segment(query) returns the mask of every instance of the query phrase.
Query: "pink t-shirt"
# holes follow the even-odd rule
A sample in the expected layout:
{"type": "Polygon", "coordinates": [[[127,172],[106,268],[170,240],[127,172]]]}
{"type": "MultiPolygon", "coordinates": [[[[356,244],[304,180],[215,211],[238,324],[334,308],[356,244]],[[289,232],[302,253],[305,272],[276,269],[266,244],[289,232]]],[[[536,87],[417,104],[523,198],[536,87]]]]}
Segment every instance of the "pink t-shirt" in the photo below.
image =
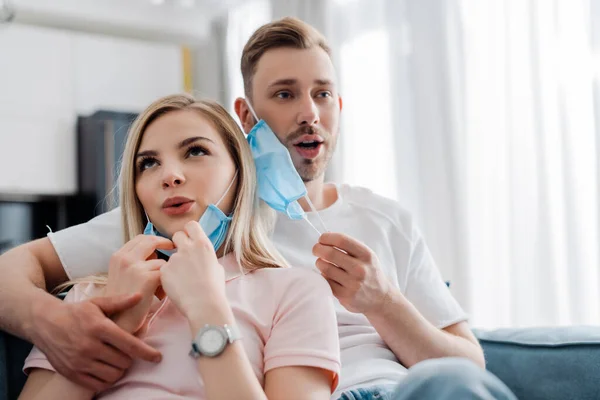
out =
{"type": "MultiPolygon", "coordinates": [[[[306,366],[320,368],[331,372],[332,393],[337,386],[340,367],[339,342],[331,291],[325,280],[317,273],[301,268],[264,268],[246,274],[242,274],[232,253],[218,260],[226,271],[226,293],[237,324],[242,334],[242,342],[255,374],[263,387],[265,373],[272,369],[287,366],[306,366]]],[[[192,339],[188,322],[169,299],[165,298],[161,303],[157,301],[147,319],[147,326],[140,338],[163,354],[162,362],[155,364],[137,359],[122,379],[110,389],[99,394],[97,398],[106,399],[162,399],[166,398],[195,399],[204,398],[204,390],[195,359],[188,355],[192,339]]],[[[101,287],[89,284],[77,284],[70,292],[65,301],[73,302],[82,301],[101,294],[101,287]]],[[[42,352],[34,347],[23,366],[26,373],[33,368],[54,370],[42,352]]]]}

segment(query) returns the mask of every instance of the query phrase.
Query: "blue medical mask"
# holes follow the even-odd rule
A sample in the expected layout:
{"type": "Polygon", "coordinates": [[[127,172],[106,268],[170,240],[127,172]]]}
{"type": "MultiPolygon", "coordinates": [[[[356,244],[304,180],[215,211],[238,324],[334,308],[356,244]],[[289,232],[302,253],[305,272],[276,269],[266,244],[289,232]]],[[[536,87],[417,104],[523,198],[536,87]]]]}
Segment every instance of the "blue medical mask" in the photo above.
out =
{"type": "MultiPolygon", "coordinates": [[[[275,210],[285,214],[290,218],[296,220],[304,219],[320,234],[321,232],[316,229],[308,219],[298,200],[305,196],[312,210],[316,212],[307,194],[306,187],[294,166],[288,150],[280,141],[272,130],[264,120],[258,118],[250,103],[246,100],[249,110],[257,122],[248,135],[247,140],[250,146],[257,170],[258,190],[259,197],[275,210]]],[[[322,226],[327,230],[317,211],[322,226]]]]}
{"type": "MultiPolygon", "coordinates": [[[[218,207],[218,205],[223,199],[229,191],[235,181],[237,175],[237,171],[225,192],[216,204],[209,204],[209,205],[201,217],[199,223],[205,233],[213,245],[214,250],[217,251],[225,240],[232,217],[224,214],[218,207]]],[[[146,214],[148,222],[144,230],[144,235],[150,235],[159,236],[167,238],[167,237],[156,230],[146,214]]],[[[166,250],[158,249],[156,250],[169,257],[176,251],[174,250],[166,250]]]]}

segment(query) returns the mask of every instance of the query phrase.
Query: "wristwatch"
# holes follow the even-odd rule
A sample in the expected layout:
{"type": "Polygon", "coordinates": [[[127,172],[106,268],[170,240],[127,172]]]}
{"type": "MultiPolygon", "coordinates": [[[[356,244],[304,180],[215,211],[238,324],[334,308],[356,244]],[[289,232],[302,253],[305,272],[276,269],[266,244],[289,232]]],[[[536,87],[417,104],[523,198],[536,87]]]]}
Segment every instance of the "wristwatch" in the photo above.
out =
{"type": "Polygon", "coordinates": [[[227,345],[232,343],[237,340],[241,339],[241,334],[236,325],[227,325],[220,326],[207,324],[201,329],[192,342],[189,355],[195,358],[202,356],[211,357],[215,357],[221,354],[225,349],[227,345]]]}

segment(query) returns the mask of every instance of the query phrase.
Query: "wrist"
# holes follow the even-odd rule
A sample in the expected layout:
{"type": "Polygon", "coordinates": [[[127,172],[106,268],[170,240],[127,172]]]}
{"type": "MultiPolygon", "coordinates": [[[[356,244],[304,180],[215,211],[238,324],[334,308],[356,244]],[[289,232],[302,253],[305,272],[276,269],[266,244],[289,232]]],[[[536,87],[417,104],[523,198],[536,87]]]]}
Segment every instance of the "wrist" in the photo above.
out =
{"type": "Polygon", "coordinates": [[[112,318],[113,322],[119,327],[125,331],[129,333],[133,334],[139,330],[140,326],[140,321],[135,321],[133,316],[129,315],[126,313],[122,313],[112,318]]]}
{"type": "Polygon", "coordinates": [[[37,345],[37,337],[39,333],[45,331],[44,327],[40,327],[40,322],[45,321],[48,316],[54,314],[51,312],[59,307],[64,307],[64,303],[62,301],[48,293],[42,289],[36,289],[29,303],[28,311],[21,323],[21,330],[25,336],[25,339],[32,343],[37,345]]]}
{"type": "Polygon", "coordinates": [[[232,311],[227,299],[224,295],[219,295],[215,296],[211,296],[210,298],[201,300],[195,303],[189,303],[184,313],[188,321],[193,334],[197,333],[203,326],[207,324],[218,325],[231,324],[235,322],[232,311]]]}
{"type": "Polygon", "coordinates": [[[397,288],[392,285],[390,285],[388,289],[382,294],[381,299],[378,303],[376,307],[374,307],[368,312],[364,314],[370,321],[379,320],[383,320],[387,319],[389,315],[397,311],[395,305],[401,305],[407,301],[398,288],[397,288]]]}

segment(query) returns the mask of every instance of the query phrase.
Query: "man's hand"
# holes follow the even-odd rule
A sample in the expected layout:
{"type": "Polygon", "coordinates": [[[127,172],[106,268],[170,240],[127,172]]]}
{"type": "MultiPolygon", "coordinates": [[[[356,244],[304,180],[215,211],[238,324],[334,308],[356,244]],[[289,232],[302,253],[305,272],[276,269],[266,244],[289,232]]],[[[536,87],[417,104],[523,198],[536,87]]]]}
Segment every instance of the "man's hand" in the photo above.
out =
{"type": "Polygon", "coordinates": [[[138,338],[118,327],[109,317],[135,306],[142,299],[140,294],[126,296],[100,297],[77,303],[57,303],[35,306],[33,320],[35,324],[32,329],[31,337],[34,343],[46,356],[57,372],[71,380],[96,392],[109,388],[118,380],[131,365],[133,358],[141,358],[148,361],[157,362],[161,361],[161,354],[138,338]]]}
{"type": "Polygon", "coordinates": [[[354,239],[339,233],[324,233],[320,238],[318,243],[313,247],[313,254],[317,257],[316,266],[327,280],[330,285],[334,295],[346,309],[352,312],[367,314],[381,309],[392,286],[379,266],[379,261],[376,255],[369,247],[354,239]]]}

